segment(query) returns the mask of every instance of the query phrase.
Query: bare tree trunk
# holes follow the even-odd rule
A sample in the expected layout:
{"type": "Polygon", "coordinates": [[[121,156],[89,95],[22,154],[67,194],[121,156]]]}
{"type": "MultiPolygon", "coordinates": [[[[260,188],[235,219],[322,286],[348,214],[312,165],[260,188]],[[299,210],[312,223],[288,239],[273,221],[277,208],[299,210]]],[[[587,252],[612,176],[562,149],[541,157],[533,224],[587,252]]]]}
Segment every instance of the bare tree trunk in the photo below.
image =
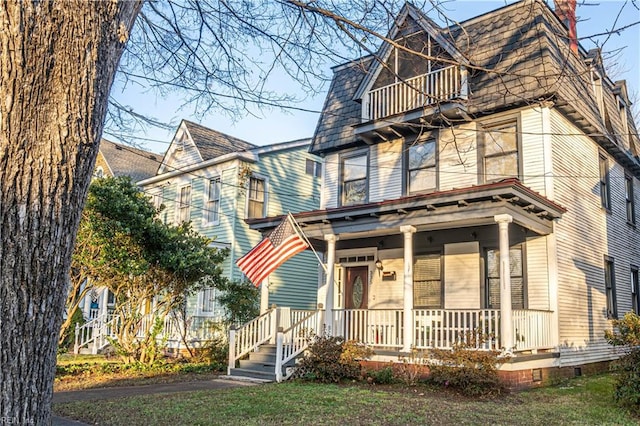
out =
{"type": "Polygon", "coordinates": [[[0,418],[9,423],[42,425],[50,423],[52,391],[59,329],[63,314],[73,245],[102,130],[109,92],[128,32],[140,10],[141,1],[4,1],[0,2],[0,334],[0,418]]]}

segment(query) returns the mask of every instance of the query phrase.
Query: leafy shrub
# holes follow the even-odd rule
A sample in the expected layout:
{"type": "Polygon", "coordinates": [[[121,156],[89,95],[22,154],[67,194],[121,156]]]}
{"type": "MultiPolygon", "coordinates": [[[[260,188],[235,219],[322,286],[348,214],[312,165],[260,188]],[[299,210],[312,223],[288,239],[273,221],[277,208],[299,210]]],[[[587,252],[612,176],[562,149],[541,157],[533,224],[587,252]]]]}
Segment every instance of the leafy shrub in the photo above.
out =
{"type": "Polygon", "coordinates": [[[499,366],[509,359],[505,356],[501,356],[499,351],[476,349],[485,342],[487,337],[480,334],[478,331],[468,333],[455,344],[451,350],[441,349],[432,349],[428,351],[429,358],[427,362],[429,366],[430,374],[427,381],[435,384],[453,388],[467,395],[473,396],[495,394],[502,392],[503,388],[497,373],[499,366]]]}
{"type": "Polygon", "coordinates": [[[364,345],[354,341],[345,341],[343,337],[325,336],[314,336],[304,357],[297,364],[296,377],[304,379],[318,381],[324,383],[338,382],[344,379],[356,379],[361,377],[362,373],[362,369],[359,360],[370,358],[373,353],[372,350],[364,345]]]}
{"type": "Polygon", "coordinates": [[[395,381],[393,368],[390,365],[381,369],[368,372],[369,377],[371,382],[378,384],[390,384],[395,381]]]}
{"type": "Polygon", "coordinates": [[[70,325],[66,329],[61,339],[58,349],[58,353],[64,353],[68,352],[74,348],[75,342],[75,330],[76,324],[82,326],[85,322],[81,309],[77,309],[73,312],[70,325]]]}
{"type": "Polygon", "coordinates": [[[640,317],[632,312],[628,312],[621,320],[613,320],[614,331],[605,330],[605,337],[609,343],[615,346],[623,346],[627,347],[628,352],[613,364],[613,368],[617,375],[614,397],[619,404],[628,408],[636,414],[640,414],[640,317]]]}

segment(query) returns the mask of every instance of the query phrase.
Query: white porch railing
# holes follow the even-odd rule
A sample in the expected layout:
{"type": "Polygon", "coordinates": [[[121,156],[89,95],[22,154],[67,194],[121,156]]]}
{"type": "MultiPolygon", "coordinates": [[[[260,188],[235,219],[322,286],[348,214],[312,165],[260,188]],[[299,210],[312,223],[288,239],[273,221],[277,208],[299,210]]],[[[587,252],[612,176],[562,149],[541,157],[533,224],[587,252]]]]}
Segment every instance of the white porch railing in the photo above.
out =
{"type": "Polygon", "coordinates": [[[466,72],[458,66],[450,66],[372,90],[367,94],[363,108],[364,118],[370,120],[374,120],[409,111],[452,99],[456,97],[464,96],[466,92],[466,72]]]}
{"type": "Polygon", "coordinates": [[[257,349],[260,345],[275,339],[277,312],[276,308],[272,308],[263,314],[245,324],[237,329],[231,329],[229,332],[229,357],[228,372],[235,367],[236,361],[253,350],[257,349]]]}
{"type": "Polygon", "coordinates": [[[82,325],[76,324],[75,333],[74,353],[78,354],[81,348],[86,347],[90,349],[92,354],[96,354],[109,344],[107,337],[112,337],[113,332],[112,328],[114,316],[110,314],[103,314],[89,321],[82,325]]]}
{"type": "MultiPolygon", "coordinates": [[[[489,350],[501,350],[500,329],[500,311],[495,309],[465,310],[429,309],[416,309],[412,311],[414,328],[412,346],[418,349],[435,348],[448,349],[461,339],[472,339],[478,349],[489,350]],[[480,339],[481,335],[487,339],[480,339]]],[[[342,336],[347,340],[356,340],[374,347],[399,348],[403,346],[403,310],[333,310],[333,334],[342,336]]],[[[534,350],[552,348],[552,312],[537,310],[513,310],[512,322],[516,351],[534,350]]]]}
{"type": "Polygon", "coordinates": [[[306,311],[307,315],[303,317],[297,316],[298,320],[288,329],[282,331],[278,331],[276,342],[276,358],[275,369],[276,381],[279,382],[288,377],[290,373],[283,376],[282,366],[304,351],[308,346],[310,340],[313,336],[320,335],[322,330],[323,325],[322,321],[323,317],[323,311],[306,311]]]}

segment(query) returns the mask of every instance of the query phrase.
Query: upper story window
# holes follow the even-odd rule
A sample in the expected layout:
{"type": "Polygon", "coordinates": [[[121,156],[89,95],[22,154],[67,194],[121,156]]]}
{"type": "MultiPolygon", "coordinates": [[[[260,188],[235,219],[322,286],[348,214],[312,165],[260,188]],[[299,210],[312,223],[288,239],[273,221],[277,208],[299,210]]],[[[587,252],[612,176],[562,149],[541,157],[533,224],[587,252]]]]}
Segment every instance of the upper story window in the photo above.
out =
{"type": "Polygon", "coordinates": [[[610,193],[609,170],[608,160],[605,155],[601,154],[599,157],[599,164],[600,188],[601,204],[606,210],[610,210],[610,193]]]}
{"type": "Polygon", "coordinates": [[[596,70],[592,70],[592,86],[594,94],[600,115],[604,117],[604,107],[603,88],[602,83],[603,85],[602,79],[600,75],[596,70]]]}
{"type": "MultiPolygon", "coordinates": [[[[512,305],[512,309],[525,309],[525,293],[524,264],[523,247],[519,245],[509,248],[510,272],[512,305]]],[[[492,309],[500,309],[500,253],[498,249],[489,249],[486,251],[487,279],[486,292],[487,308],[492,309]]]]}
{"type": "Polygon", "coordinates": [[[341,158],[341,189],[342,205],[350,205],[359,204],[367,202],[368,188],[368,154],[364,153],[341,158]]]}
{"type": "Polygon", "coordinates": [[[621,129],[621,133],[620,138],[623,144],[624,148],[628,150],[630,147],[630,138],[629,131],[628,118],[626,104],[622,98],[618,97],[618,106],[619,114],[622,126],[621,129]]]}
{"type": "Polygon", "coordinates": [[[179,188],[178,207],[178,223],[190,221],[190,215],[191,193],[191,185],[187,185],[179,188]]]}
{"type": "Polygon", "coordinates": [[[436,139],[430,139],[411,143],[406,149],[407,163],[406,175],[407,195],[419,193],[430,192],[437,190],[436,157],[436,139]]]}
{"type": "Polygon", "coordinates": [[[322,175],[322,164],[319,162],[310,159],[306,159],[305,170],[306,174],[309,175],[317,177],[321,177],[322,175]]]}
{"type": "Polygon", "coordinates": [[[515,120],[495,125],[487,126],[484,131],[483,156],[483,167],[485,178],[485,182],[495,181],[513,177],[519,178],[519,149],[517,125],[517,121],[515,120]]]}
{"type": "Polygon", "coordinates": [[[639,286],[640,284],[638,267],[634,266],[631,266],[631,287],[632,305],[634,313],[640,314],[640,291],[639,286]]]}
{"type": "Polygon", "coordinates": [[[94,176],[97,178],[103,178],[104,176],[104,169],[100,166],[98,166],[95,171],[94,176]]]}
{"type": "Polygon", "coordinates": [[[221,181],[220,177],[216,177],[209,180],[207,190],[207,195],[205,211],[205,222],[210,223],[217,223],[219,220],[220,198],[221,190],[221,181]]]}
{"type": "Polygon", "coordinates": [[[635,203],[634,196],[633,177],[627,175],[625,178],[625,192],[626,212],[627,222],[634,224],[636,223],[635,216],[635,203]]]}
{"type": "Polygon", "coordinates": [[[266,184],[265,180],[257,177],[249,177],[248,204],[248,211],[247,218],[260,218],[265,217],[266,195],[266,184]]]}

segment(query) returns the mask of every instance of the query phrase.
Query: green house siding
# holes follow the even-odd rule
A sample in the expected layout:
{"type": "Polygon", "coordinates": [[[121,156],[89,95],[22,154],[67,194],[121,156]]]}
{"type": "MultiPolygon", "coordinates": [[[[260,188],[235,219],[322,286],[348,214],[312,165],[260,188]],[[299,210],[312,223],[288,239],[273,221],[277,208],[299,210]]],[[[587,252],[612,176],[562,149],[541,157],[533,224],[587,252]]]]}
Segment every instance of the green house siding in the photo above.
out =
{"type": "MultiPolygon", "coordinates": [[[[171,177],[148,186],[144,190],[161,187],[164,208],[159,217],[169,223],[175,223],[179,189],[190,182],[191,188],[190,220],[194,230],[212,240],[217,245],[229,247],[229,255],[221,267],[225,276],[232,280],[241,280],[245,276],[234,263],[261,241],[262,237],[258,231],[251,230],[245,221],[247,206],[247,177],[241,180],[240,173],[249,168],[252,174],[267,179],[266,216],[277,216],[292,212],[316,209],[320,203],[321,178],[306,174],[306,158],[318,162],[319,158],[308,153],[308,144],[293,148],[268,150],[252,157],[258,161],[243,161],[236,159],[202,168],[193,172],[171,177]],[[209,179],[220,177],[221,182],[218,221],[213,223],[207,221],[209,179]]],[[[298,254],[269,276],[269,303],[299,309],[312,309],[316,305],[318,262],[314,254],[309,251],[298,254]]],[[[196,293],[188,298],[187,307],[189,315],[200,315],[199,297],[196,293]]]]}

